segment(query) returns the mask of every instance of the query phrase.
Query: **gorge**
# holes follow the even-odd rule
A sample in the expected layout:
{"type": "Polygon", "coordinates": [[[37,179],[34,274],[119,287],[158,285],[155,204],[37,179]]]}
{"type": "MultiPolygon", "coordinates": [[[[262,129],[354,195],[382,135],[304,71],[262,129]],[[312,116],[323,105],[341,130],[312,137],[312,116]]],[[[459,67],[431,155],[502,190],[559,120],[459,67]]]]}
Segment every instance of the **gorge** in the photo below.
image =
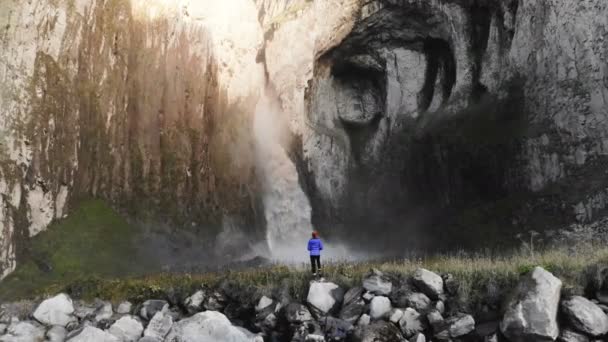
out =
{"type": "Polygon", "coordinates": [[[173,0],[0,0],[0,276],[8,276],[27,255],[29,242],[53,222],[68,216],[85,198],[97,197],[139,224],[167,227],[168,234],[184,234],[219,260],[229,253],[233,260],[261,256],[281,261],[300,261],[307,257],[302,247],[313,226],[334,245],[334,257],[357,258],[367,255],[402,256],[405,252],[506,247],[514,244],[516,233],[561,229],[574,223],[589,224],[604,218],[608,204],[608,124],[607,3],[600,0],[372,0],[173,0]]]}

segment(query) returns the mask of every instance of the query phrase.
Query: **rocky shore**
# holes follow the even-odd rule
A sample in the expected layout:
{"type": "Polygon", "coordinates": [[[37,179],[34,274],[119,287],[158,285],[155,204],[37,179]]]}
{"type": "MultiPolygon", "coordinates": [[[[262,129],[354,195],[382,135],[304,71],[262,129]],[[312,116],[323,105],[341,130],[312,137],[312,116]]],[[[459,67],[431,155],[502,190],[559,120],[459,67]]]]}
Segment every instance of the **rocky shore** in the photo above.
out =
{"type": "Polygon", "coordinates": [[[570,294],[567,289],[562,289],[562,281],[542,267],[537,267],[522,275],[517,286],[504,296],[500,315],[491,318],[478,312],[463,312],[456,299],[460,290],[458,282],[449,274],[442,275],[420,268],[412,275],[401,278],[372,269],[359,286],[346,289],[329,280],[317,279],[311,281],[305,301],[294,300],[287,289],[279,287],[266,293],[225,283],[213,288],[202,285],[196,292],[188,294],[167,293],[165,298],[149,299],[136,303],[126,301],[118,303],[100,300],[89,302],[74,300],[64,293],[36,302],[28,301],[5,303],[0,306],[0,342],[62,341],[76,342],[93,341],[123,342],[252,341],[336,341],[375,342],[409,341],[414,342],[437,341],[552,341],[575,342],[605,340],[608,330],[608,275],[598,267],[592,281],[584,286],[587,297],[570,294]]]}

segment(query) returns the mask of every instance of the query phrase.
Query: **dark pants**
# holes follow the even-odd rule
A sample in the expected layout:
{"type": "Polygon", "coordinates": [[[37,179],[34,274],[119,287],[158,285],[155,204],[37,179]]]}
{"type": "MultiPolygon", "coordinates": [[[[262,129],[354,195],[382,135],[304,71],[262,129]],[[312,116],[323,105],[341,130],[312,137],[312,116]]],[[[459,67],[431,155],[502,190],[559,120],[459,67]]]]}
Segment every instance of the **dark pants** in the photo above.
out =
{"type": "Polygon", "coordinates": [[[318,272],[316,271],[321,269],[320,256],[312,256],[312,254],[310,257],[312,270],[312,274],[318,272]]]}

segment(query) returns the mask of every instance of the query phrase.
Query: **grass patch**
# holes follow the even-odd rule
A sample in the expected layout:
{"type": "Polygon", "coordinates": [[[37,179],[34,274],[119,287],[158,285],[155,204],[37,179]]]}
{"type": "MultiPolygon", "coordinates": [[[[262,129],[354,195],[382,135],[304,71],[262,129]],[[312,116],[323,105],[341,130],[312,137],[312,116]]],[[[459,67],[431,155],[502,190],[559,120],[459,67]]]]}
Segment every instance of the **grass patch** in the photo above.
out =
{"type": "MultiPolygon", "coordinates": [[[[474,312],[487,303],[489,298],[496,298],[495,303],[514,287],[520,275],[539,265],[551,271],[564,282],[564,288],[570,293],[582,294],[586,283],[585,275],[590,266],[608,262],[608,248],[582,248],[578,253],[560,249],[537,253],[533,255],[520,253],[509,256],[493,257],[482,255],[467,255],[463,253],[455,255],[383,262],[333,263],[326,265],[324,269],[326,278],[346,288],[360,285],[362,280],[371,268],[377,268],[398,279],[403,279],[414,272],[417,268],[422,267],[441,273],[451,273],[459,285],[458,305],[462,309],[474,312]]],[[[257,293],[271,294],[278,288],[286,288],[294,299],[302,301],[306,298],[309,283],[311,279],[307,266],[291,267],[276,264],[275,266],[236,272],[200,274],[159,274],[141,277],[106,279],[95,277],[89,277],[73,281],[60,286],[40,288],[34,293],[38,295],[53,294],[64,291],[75,297],[85,299],[102,298],[114,301],[128,300],[138,303],[149,298],[168,298],[173,293],[191,294],[202,285],[213,288],[226,281],[243,288],[254,288],[257,293]]]]}
{"type": "Polygon", "coordinates": [[[13,273],[0,283],[0,299],[28,297],[39,293],[41,288],[59,288],[84,277],[113,278],[142,273],[149,266],[145,260],[138,260],[133,240],[139,229],[130,225],[103,202],[98,200],[86,200],[67,218],[54,223],[44,232],[31,239],[26,256],[26,261],[21,263],[13,273]]]}

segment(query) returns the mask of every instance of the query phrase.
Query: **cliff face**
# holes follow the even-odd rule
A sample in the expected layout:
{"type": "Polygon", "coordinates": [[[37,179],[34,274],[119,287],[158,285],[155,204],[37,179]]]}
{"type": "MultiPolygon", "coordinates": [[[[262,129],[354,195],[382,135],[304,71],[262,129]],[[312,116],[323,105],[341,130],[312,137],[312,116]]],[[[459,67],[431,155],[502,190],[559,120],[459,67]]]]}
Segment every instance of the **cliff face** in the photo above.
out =
{"type": "MultiPolygon", "coordinates": [[[[281,24],[266,26],[266,60],[270,78],[294,119],[294,131],[302,137],[303,172],[313,209],[313,223],[340,236],[380,239],[374,227],[383,227],[392,234],[378,245],[394,244],[403,249],[405,239],[415,246],[436,246],[442,243],[477,244],[479,234],[511,236],[524,229],[554,229],[575,221],[590,221],[604,215],[606,204],[605,150],[607,77],[604,59],[608,47],[605,41],[607,5],[600,1],[468,1],[379,1],[342,1],[290,2],[292,11],[284,10],[281,24]],[[300,45],[313,45],[312,52],[300,54],[300,64],[287,74],[281,70],[298,60],[278,48],[285,45],[287,37],[300,45]]],[[[257,6],[268,11],[263,2],[257,6]]]]}
{"type": "Polygon", "coordinates": [[[163,213],[157,216],[200,231],[221,226],[226,221],[254,226],[256,183],[251,155],[250,107],[256,103],[259,92],[250,84],[263,84],[263,68],[255,60],[262,36],[257,19],[246,12],[256,13],[254,5],[245,0],[229,8],[197,2],[129,1],[82,1],[3,1],[0,5],[0,78],[3,84],[0,96],[0,122],[2,162],[0,166],[0,274],[6,274],[15,267],[16,254],[29,238],[44,230],[53,219],[62,217],[68,212],[67,203],[81,195],[94,195],[112,201],[117,207],[133,214],[163,213]],[[226,29],[232,21],[240,24],[226,29]]]}
{"type": "Polygon", "coordinates": [[[510,236],[523,229],[554,228],[576,221],[590,221],[604,215],[608,201],[608,181],[604,168],[608,152],[606,40],[608,5],[600,1],[553,0],[549,1],[500,0],[468,1],[248,0],[216,1],[39,0],[30,2],[4,1],[0,4],[0,111],[0,274],[13,270],[20,246],[55,219],[66,215],[70,200],[89,193],[109,200],[133,215],[150,213],[212,235],[226,225],[242,227],[255,236],[260,218],[277,234],[265,234],[269,242],[282,244],[308,230],[310,214],[314,226],[342,240],[374,239],[380,246],[390,242],[402,249],[404,239],[417,246],[430,247],[456,240],[474,242],[479,234],[510,236]],[[278,126],[293,138],[278,137],[267,150],[259,140],[271,134],[253,127],[258,112],[278,114],[288,124],[278,126]],[[260,107],[258,100],[268,81],[269,89],[263,100],[280,103],[279,109],[260,107]],[[264,218],[256,211],[258,197],[263,197],[264,218]],[[388,232],[386,242],[376,235],[379,228],[388,232]],[[311,209],[301,193],[300,185],[310,197],[311,209]],[[289,158],[276,145],[288,146],[289,158]]]}

